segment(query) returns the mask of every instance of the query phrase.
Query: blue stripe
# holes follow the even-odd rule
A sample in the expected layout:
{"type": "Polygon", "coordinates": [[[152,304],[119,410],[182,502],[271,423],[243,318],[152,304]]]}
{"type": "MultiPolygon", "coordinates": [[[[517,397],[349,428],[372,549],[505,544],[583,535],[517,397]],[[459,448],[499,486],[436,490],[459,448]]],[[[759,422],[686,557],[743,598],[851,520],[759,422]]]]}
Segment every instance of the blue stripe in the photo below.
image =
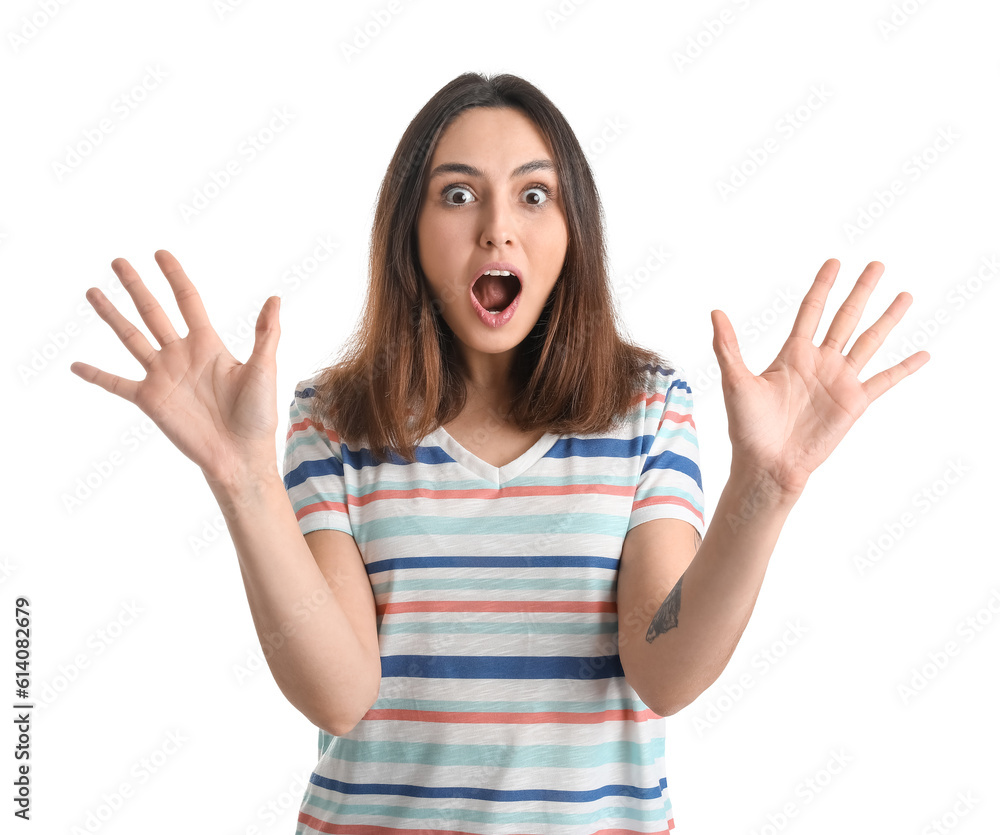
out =
{"type": "Polygon", "coordinates": [[[618,784],[607,785],[597,789],[580,791],[542,789],[520,790],[501,790],[472,787],[426,787],[401,784],[377,783],[352,784],[332,779],[313,773],[309,781],[320,787],[351,795],[368,794],[396,794],[402,796],[434,798],[466,798],[499,802],[520,802],[536,800],[559,802],[585,803],[611,796],[620,796],[644,799],[658,799],[667,787],[667,779],[661,778],[657,787],[641,788],[618,784]]]}
{"type": "Polygon", "coordinates": [[[381,656],[382,677],[469,679],[561,679],[587,680],[625,677],[619,656],[619,655],[587,657],[565,656],[509,656],[401,655],[381,656]]]}
{"type": "Polygon", "coordinates": [[[665,450],[657,455],[647,458],[643,467],[642,474],[651,469],[671,469],[689,476],[702,490],[702,486],[700,469],[690,458],[665,450]]]}
{"type": "Polygon", "coordinates": [[[284,476],[283,480],[286,490],[301,484],[311,477],[321,477],[333,474],[340,477],[344,475],[343,465],[338,458],[333,456],[321,459],[306,460],[290,471],[284,476]]]}
{"type": "Polygon", "coordinates": [[[563,568],[582,567],[591,567],[618,570],[619,560],[610,558],[570,555],[480,556],[470,555],[468,556],[436,556],[392,558],[372,562],[366,566],[369,574],[402,569],[460,567],[490,568],[495,567],[534,567],[538,568],[555,567],[563,568]]]}

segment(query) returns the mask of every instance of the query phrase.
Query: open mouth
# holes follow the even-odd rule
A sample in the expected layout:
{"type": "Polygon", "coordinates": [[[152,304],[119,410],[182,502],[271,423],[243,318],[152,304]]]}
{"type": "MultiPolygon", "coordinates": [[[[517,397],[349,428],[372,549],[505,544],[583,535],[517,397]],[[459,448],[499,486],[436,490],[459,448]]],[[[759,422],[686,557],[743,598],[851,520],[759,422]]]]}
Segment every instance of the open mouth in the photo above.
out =
{"type": "Polygon", "coordinates": [[[473,292],[478,302],[485,310],[495,314],[504,311],[514,300],[520,291],[521,283],[517,276],[506,271],[491,270],[478,278],[473,286],[473,292]]]}

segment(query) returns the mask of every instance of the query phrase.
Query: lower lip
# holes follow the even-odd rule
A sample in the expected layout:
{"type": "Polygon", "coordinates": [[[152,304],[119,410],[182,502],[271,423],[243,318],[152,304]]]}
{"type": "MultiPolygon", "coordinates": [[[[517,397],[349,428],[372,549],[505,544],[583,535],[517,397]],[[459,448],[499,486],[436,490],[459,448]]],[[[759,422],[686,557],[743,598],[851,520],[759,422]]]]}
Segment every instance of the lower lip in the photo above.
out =
{"type": "Polygon", "coordinates": [[[502,311],[494,314],[483,308],[476,297],[470,284],[470,297],[474,308],[481,321],[489,327],[498,328],[509,322],[517,308],[523,287],[519,289],[516,296],[509,306],[502,311]]]}

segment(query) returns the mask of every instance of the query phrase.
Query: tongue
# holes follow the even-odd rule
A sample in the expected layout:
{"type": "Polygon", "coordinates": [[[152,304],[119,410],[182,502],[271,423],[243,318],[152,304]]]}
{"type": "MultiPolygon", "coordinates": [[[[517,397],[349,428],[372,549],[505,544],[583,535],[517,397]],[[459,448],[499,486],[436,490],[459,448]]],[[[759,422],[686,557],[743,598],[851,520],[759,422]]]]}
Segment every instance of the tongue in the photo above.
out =
{"type": "Polygon", "coordinates": [[[477,299],[485,310],[503,310],[512,302],[517,293],[517,279],[513,276],[499,276],[485,275],[478,279],[473,289],[477,299]]]}

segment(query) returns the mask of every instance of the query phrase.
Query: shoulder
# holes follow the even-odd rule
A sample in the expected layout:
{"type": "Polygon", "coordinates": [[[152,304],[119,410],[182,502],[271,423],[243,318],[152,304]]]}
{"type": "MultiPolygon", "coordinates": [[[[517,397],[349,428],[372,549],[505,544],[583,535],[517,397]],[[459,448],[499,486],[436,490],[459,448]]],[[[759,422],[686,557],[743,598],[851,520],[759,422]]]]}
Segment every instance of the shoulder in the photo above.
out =
{"type": "Polygon", "coordinates": [[[326,417],[319,412],[316,384],[320,376],[318,373],[296,383],[292,400],[290,404],[290,419],[286,440],[290,441],[296,436],[301,439],[319,436],[326,439],[329,444],[339,446],[341,441],[337,433],[326,417]]]}
{"type": "Polygon", "coordinates": [[[319,374],[315,374],[305,379],[296,382],[294,388],[294,401],[301,402],[304,406],[311,407],[311,401],[315,398],[317,393],[316,384],[318,382],[319,374]]]}
{"type": "Polygon", "coordinates": [[[662,412],[666,404],[676,401],[683,403],[690,403],[693,393],[685,369],[678,364],[662,358],[655,363],[645,365],[645,388],[644,393],[647,404],[647,410],[652,409],[662,412]]]}

